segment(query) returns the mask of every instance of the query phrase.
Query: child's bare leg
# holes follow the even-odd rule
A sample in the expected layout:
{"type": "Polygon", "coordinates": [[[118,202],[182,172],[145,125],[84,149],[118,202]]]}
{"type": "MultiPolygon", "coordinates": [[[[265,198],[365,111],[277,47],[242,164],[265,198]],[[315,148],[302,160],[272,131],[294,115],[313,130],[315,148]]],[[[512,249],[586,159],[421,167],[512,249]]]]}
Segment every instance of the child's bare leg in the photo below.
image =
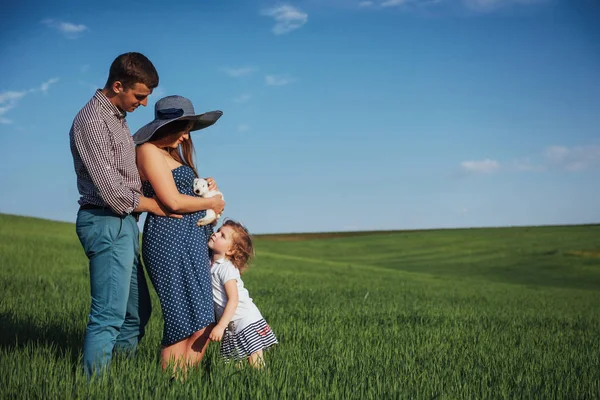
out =
{"type": "Polygon", "coordinates": [[[263,356],[263,352],[264,351],[260,350],[258,351],[253,353],[248,357],[248,361],[251,366],[255,368],[262,369],[265,365],[265,364],[263,356]]]}

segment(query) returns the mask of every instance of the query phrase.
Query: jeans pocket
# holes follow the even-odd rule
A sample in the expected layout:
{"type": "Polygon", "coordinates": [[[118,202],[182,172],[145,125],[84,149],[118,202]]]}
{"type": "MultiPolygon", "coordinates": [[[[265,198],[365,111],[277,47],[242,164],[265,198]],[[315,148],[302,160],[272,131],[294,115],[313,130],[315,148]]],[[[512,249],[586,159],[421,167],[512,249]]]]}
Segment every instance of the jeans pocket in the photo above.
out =
{"type": "Polygon", "coordinates": [[[123,219],[114,215],[98,214],[88,211],[83,211],[78,214],[76,225],[76,232],[87,256],[91,258],[99,252],[104,251],[108,248],[112,247],[123,231],[123,219]]]}
{"type": "Polygon", "coordinates": [[[110,217],[110,222],[108,226],[109,230],[109,234],[112,241],[114,242],[118,240],[124,232],[124,218],[120,217],[110,217]]]}
{"type": "Polygon", "coordinates": [[[99,231],[100,225],[93,214],[87,211],[80,211],[78,214],[76,224],[76,233],[83,248],[87,256],[90,257],[90,251],[93,243],[95,242],[99,235],[99,231]]]}

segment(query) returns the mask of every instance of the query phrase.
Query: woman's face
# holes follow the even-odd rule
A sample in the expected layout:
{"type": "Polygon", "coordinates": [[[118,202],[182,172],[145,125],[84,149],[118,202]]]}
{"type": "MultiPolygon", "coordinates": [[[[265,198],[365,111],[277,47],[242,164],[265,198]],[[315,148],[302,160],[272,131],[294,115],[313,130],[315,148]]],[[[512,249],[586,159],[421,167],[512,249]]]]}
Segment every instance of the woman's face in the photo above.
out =
{"type": "Polygon", "coordinates": [[[190,131],[190,130],[193,126],[193,121],[190,121],[184,130],[182,130],[179,134],[178,139],[166,147],[169,147],[175,149],[179,147],[183,142],[189,139],[190,131]]]}

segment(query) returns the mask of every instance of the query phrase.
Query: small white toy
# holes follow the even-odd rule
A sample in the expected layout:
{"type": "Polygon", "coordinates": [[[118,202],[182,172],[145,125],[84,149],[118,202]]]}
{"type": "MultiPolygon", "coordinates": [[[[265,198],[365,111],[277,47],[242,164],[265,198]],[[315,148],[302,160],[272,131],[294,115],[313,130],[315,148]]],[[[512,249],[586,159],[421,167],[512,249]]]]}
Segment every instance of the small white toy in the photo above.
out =
{"type": "MultiPolygon", "coordinates": [[[[217,190],[209,190],[207,180],[202,178],[195,178],[193,184],[193,190],[195,194],[201,197],[208,198],[213,197],[217,195],[223,196],[221,192],[217,190]]],[[[211,209],[208,209],[205,216],[197,221],[197,226],[203,226],[215,222],[221,215],[216,215],[215,211],[211,209]]]]}

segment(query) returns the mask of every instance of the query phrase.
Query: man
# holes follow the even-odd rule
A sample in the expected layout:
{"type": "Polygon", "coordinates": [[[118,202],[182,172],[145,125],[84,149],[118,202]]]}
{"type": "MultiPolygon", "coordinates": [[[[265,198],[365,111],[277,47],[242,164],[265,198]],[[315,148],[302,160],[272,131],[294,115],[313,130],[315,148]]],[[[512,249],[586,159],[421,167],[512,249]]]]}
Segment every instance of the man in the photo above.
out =
{"type": "Polygon", "coordinates": [[[126,53],[117,57],[111,65],[108,79],[104,88],[96,91],[93,97],[80,111],[75,118],[70,131],[70,143],[80,196],[76,227],[77,234],[89,261],[91,296],[91,308],[83,345],[83,359],[84,369],[89,378],[95,371],[99,373],[110,365],[113,350],[134,352],[139,341],[143,336],[151,311],[150,299],[139,256],[139,231],[136,217],[143,211],[165,216],[162,207],[156,200],[142,196],[140,179],[136,165],[134,144],[125,118],[127,112],[132,112],[141,105],[147,106],[148,97],[159,82],[158,74],[152,63],[141,53],[126,53]]]}

